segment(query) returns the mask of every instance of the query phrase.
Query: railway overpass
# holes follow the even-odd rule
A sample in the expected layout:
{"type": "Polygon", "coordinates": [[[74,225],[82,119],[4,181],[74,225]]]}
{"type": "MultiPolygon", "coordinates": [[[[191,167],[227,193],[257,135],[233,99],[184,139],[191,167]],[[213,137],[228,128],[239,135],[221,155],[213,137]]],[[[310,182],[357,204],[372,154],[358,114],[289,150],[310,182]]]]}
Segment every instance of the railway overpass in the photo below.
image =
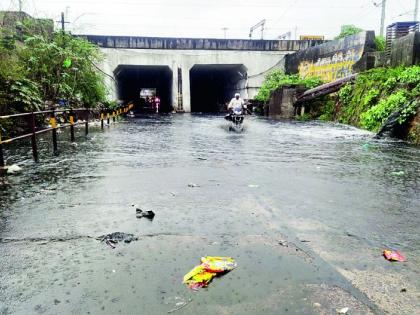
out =
{"type": "Polygon", "coordinates": [[[105,58],[101,66],[102,70],[108,75],[106,79],[110,98],[128,101],[139,99],[140,88],[157,88],[157,92],[161,98],[161,110],[167,111],[175,110],[188,112],[215,112],[237,92],[244,98],[252,98],[260,87],[265,75],[271,70],[277,68],[284,68],[284,55],[289,54],[321,43],[322,41],[276,40],[209,39],[191,38],[166,38],[82,35],[82,37],[99,46],[105,58]]]}

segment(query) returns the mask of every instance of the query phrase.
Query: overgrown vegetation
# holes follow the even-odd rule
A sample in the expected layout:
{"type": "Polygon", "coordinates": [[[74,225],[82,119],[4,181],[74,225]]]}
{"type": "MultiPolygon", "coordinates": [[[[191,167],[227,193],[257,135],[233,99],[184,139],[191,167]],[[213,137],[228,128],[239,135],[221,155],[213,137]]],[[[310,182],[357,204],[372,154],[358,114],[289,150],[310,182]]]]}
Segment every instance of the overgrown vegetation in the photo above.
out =
{"type": "Polygon", "coordinates": [[[341,28],[340,34],[336,37],[335,38],[335,39],[339,39],[344,38],[348,36],[354,35],[359,33],[363,31],[364,30],[360,28],[355,26],[356,25],[342,25],[341,28]]]}
{"type": "Polygon", "coordinates": [[[340,122],[357,126],[373,131],[378,131],[380,127],[393,112],[400,111],[402,112],[398,122],[403,125],[416,111],[420,94],[420,66],[414,66],[410,67],[388,68],[376,68],[360,74],[353,85],[348,84],[341,89],[339,93],[339,101],[340,107],[337,115],[340,122]]]}
{"type": "Polygon", "coordinates": [[[300,85],[306,88],[313,88],[321,84],[322,84],[322,80],[318,78],[310,77],[312,78],[302,78],[297,75],[286,75],[283,71],[279,70],[275,70],[267,75],[255,99],[262,102],[268,102],[271,92],[283,86],[288,85],[300,85]]]}
{"type": "Polygon", "coordinates": [[[62,100],[78,106],[92,107],[105,100],[105,89],[102,75],[94,65],[101,60],[101,56],[97,48],[82,38],[78,38],[62,33],[55,33],[36,35],[28,31],[14,33],[7,29],[1,29],[0,38],[0,113],[9,113],[42,109],[46,102],[54,104],[62,100]]]}

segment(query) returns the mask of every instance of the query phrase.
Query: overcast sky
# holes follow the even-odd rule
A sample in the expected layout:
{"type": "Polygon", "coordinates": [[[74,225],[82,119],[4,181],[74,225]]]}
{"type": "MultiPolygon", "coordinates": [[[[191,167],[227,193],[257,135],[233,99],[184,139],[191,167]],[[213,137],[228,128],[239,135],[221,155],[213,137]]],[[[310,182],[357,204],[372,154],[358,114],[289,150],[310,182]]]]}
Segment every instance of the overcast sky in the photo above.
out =
{"type": "MultiPolygon", "coordinates": [[[[24,11],[36,17],[48,17],[58,21],[61,11],[67,12],[67,19],[70,23],[66,26],[75,33],[82,34],[156,36],[179,37],[201,37],[224,38],[223,28],[227,28],[227,38],[247,38],[251,26],[266,18],[265,39],[272,39],[290,31],[293,37],[301,35],[324,35],[328,38],[336,37],[342,24],[354,24],[364,29],[379,32],[381,11],[380,0],[213,0],[22,0],[24,11]]],[[[387,0],[386,25],[396,21],[413,21],[415,0],[387,0]]],[[[19,0],[0,0],[0,10],[17,10],[19,0]]],[[[254,38],[259,38],[261,34],[258,29],[254,34],[254,38]]]]}

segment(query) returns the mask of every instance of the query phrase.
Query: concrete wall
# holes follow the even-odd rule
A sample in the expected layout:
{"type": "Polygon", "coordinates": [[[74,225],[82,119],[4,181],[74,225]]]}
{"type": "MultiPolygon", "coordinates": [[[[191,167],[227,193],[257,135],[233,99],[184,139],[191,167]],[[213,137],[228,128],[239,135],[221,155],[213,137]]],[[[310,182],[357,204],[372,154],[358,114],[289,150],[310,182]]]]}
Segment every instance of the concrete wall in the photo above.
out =
{"type": "MultiPolygon", "coordinates": [[[[182,97],[183,109],[186,113],[191,111],[189,71],[195,65],[205,65],[212,64],[216,65],[229,64],[236,65],[240,64],[245,66],[247,70],[247,79],[245,84],[239,87],[242,98],[253,98],[257,92],[267,72],[276,68],[280,68],[285,64],[281,61],[287,53],[291,53],[293,51],[258,51],[238,50],[234,51],[226,50],[219,50],[215,51],[207,50],[178,50],[156,49],[132,49],[110,48],[100,48],[105,57],[102,68],[109,76],[113,77],[115,71],[119,65],[143,65],[156,66],[160,65],[169,66],[173,72],[173,107],[178,109],[178,68],[182,68],[182,97]]],[[[112,99],[117,99],[115,83],[110,77],[106,77],[107,85],[109,89],[109,97],[112,99]]]]}
{"type": "Polygon", "coordinates": [[[303,77],[308,77],[312,76],[319,77],[325,81],[330,82],[351,75],[352,73],[371,68],[375,63],[373,59],[365,55],[375,50],[375,35],[373,31],[364,32],[338,40],[331,41],[287,56],[285,63],[286,72],[290,74],[298,74],[303,77]]]}
{"type": "Polygon", "coordinates": [[[197,38],[172,38],[150,37],[120,36],[81,35],[81,36],[103,48],[119,48],[142,49],[159,49],[182,50],[240,50],[263,51],[299,51],[325,42],[320,40],[255,40],[233,39],[219,39],[197,38]]]}
{"type": "Polygon", "coordinates": [[[401,66],[399,65],[409,66],[417,64],[420,64],[420,32],[414,32],[416,33],[411,33],[403,37],[394,40],[391,47],[391,54],[390,58],[391,66],[394,67],[401,66]]]}

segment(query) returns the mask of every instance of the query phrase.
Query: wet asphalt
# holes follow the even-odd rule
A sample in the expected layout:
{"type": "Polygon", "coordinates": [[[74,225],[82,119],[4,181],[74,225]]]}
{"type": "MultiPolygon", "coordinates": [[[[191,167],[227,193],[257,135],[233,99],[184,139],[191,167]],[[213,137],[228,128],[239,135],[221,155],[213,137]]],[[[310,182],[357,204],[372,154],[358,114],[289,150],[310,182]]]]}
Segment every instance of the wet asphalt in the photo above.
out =
{"type": "Polygon", "coordinates": [[[52,156],[49,136],[39,139],[41,163],[33,164],[28,143],[7,149],[8,164],[17,163],[24,168],[21,174],[2,179],[0,185],[0,314],[213,314],[337,314],[337,309],[349,307],[348,314],[414,314],[420,287],[418,273],[420,245],[418,231],[420,202],[419,195],[420,149],[404,143],[386,140],[373,140],[370,133],[346,126],[319,122],[282,122],[252,117],[248,118],[243,133],[230,132],[223,117],[199,115],[170,115],[166,116],[147,116],[123,120],[102,130],[97,126],[93,127],[87,140],[79,129],[75,144],[70,144],[67,132],[59,134],[60,156],[52,156]],[[214,280],[208,287],[195,292],[182,284],[182,277],[206,255],[230,256],[236,259],[239,268],[214,280]],[[139,239],[128,243],[116,243],[114,249],[96,238],[112,232],[131,233],[139,239]],[[409,258],[405,264],[391,264],[380,256],[384,248],[400,249],[409,258]],[[136,208],[155,211],[154,220],[136,218],[136,208]]]}

